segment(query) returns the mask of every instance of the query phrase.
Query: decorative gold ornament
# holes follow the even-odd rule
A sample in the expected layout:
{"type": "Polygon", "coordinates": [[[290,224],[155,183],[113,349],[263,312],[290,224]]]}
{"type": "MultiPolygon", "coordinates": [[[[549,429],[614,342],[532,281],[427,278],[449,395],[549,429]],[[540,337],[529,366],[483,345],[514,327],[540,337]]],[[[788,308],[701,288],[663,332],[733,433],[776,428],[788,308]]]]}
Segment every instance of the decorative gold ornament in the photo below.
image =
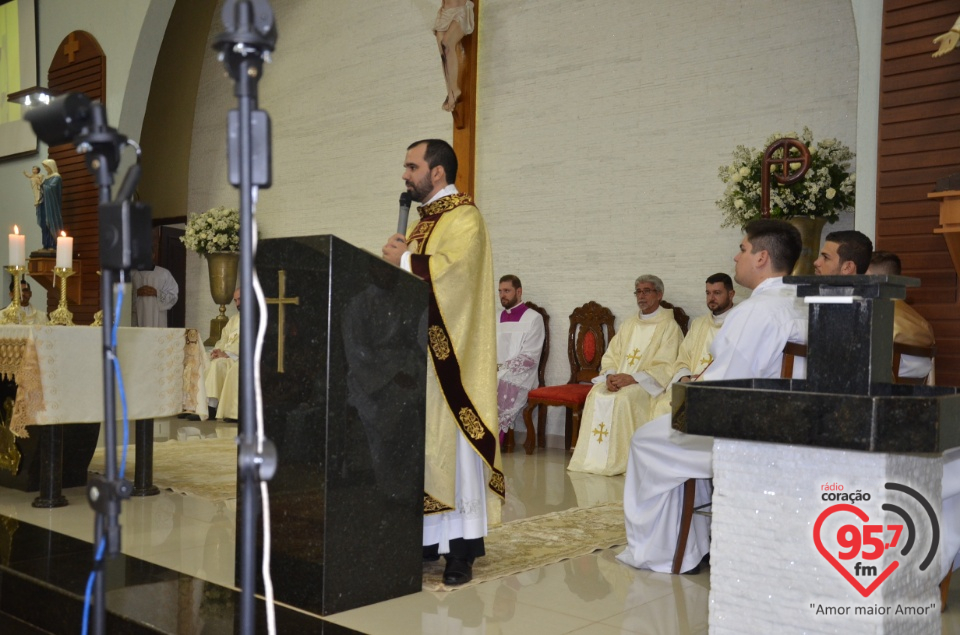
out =
{"type": "Polygon", "coordinates": [[[445,360],[449,357],[451,349],[447,338],[442,328],[435,325],[428,328],[428,334],[431,348],[435,356],[441,361],[445,360]]]}
{"type": "Polygon", "coordinates": [[[485,429],[478,416],[470,408],[464,407],[459,412],[459,419],[464,429],[472,439],[477,440],[483,437],[485,429]]]}

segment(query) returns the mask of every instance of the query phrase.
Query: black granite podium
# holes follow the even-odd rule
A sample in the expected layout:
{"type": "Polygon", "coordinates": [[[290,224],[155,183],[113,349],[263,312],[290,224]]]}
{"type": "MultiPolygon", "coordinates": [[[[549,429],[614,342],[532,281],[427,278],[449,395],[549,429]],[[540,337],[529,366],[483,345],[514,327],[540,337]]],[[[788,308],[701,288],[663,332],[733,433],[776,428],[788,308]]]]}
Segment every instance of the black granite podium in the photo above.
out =
{"type": "MultiPolygon", "coordinates": [[[[330,614],[420,591],[422,584],[422,505],[423,495],[427,285],[415,277],[331,235],[260,241],[256,265],[268,306],[267,327],[260,366],[266,436],[277,445],[278,470],[269,485],[272,526],[272,569],[276,600],[313,613],[330,614]]],[[[246,297],[241,302],[244,317],[257,309],[246,297]]]]}

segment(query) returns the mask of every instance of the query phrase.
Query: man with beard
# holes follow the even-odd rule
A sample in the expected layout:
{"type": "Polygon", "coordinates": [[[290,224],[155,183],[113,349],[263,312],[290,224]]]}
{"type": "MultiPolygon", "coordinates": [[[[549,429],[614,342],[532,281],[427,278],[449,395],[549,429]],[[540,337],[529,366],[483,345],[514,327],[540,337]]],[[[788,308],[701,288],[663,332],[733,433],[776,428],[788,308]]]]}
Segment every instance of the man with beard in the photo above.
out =
{"type": "Polygon", "coordinates": [[[494,319],[492,253],[483,219],[470,196],[458,192],[454,184],[459,163],[451,146],[440,139],[416,141],[407,148],[403,178],[414,201],[419,202],[419,221],[406,237],[399,233],[390,237],[382,251],[384,259],[424,279],[430,284],[428,334],[430,354],[427,373],[424,520],[424,560],[436,560],[441,553],[447,558],[443,578],[446,585],[461,585],[471,580],[473,559],[485,554],[483,540],[489,523],[498,525],[505,491],[497,432],[496,328],[494,319]]]}
{"type": "Polygon", "coordinates": [[[651,419],[653,400],[660,395],[669,384],[683,334],[671,310],[660,307],[664,289],[662,279],[652,275],[641,275],[635,282],[635,295],[639,312],[626,320],[612,339],[601,361],[600,372],[585,402],[576,447],[567,470],[617,476],[625,471],[631,438],[637,428],[651,419]]]}
{"type": "MultiPolygon", "coordinates": [[[[790,274],[802,248],[800,233],[786,221],[756,220],[747,225],[735,261],[735,281],[753,292],[751,297],[737,305],[725,319],[711,346],[712,362],[697,380],[708,381],[753,378],[775,378],[780,376],[784,345],[788,342],[806,343],[807,309],[796,296],[796,288],[783,282],[782,277],[790,274]]],[[[672,571],[683,503],[683,484],[690,478],[696,478],[696,506],[710,501],[710,489],[706,479],[712,478],[712,437],[682,433],[672,428],[671,417],[668,413],[640,427],[632,439],[624,491],[624,507],[628,547],[616,558],[629,566],[667,573],[672,571]]],[[[709,519],[696,514],[691,524],[680,570],[685,573],[699,570],[699,563],[709,550],[709,519]]]]}
{"type": "Polygon", "coordinates": [[[522,301],[522,288],[520,279],[514,275],[504,275],[499,282],[499,299],[504,310],[500,312],[497,327],[498,400],[500,443],[512,446],[512,434],[517,416],[526,404],[529,391],[536,387],[538,382],[538,369],[545,336],[543,317],[537,311],[529,309],[522,301]]]}
{"type": "MultiPolygon", "coordinates": [[[[732,279],[726,273],[715,273],[706,279],[705,285],[706,304],[711,313],[694,319],[680,347],[674,370],[672,383],[696,380],[699,376],[714,360],[710,350],[711,344],[722,326],[725,318],[733,307],[735,292],[732,279]]],[[[657,399],[653,408],[652,419],[670,412],[672,390],[668,387],[657,399]]]]}

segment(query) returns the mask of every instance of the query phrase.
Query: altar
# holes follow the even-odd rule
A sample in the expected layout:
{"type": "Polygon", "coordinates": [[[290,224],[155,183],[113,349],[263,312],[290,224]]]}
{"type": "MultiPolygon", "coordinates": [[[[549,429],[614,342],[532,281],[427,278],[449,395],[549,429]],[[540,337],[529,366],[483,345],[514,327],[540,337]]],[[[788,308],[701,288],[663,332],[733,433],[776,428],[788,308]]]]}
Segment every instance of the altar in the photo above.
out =
{"type": "MultiPolygon", "coordinates": [[[[103,414],[102,330],[85,326],[26,326],[0,325],[0,377],[16,382],[16,392],[8,423],[10,432],[0,436],[0,467],[9,470],[11,461],[19,456],[8,433],[25,440],[39,431],[41,468],[39,506],[53,507],[67,504],[60,494],[64,443],[62,424],[95,424],[92,445],[86,441],[79,457],[73,456],[79,448],[69,447],[68,460],[80,460],[82,477],[93,451],[103,414]]],[[[152,418],[176,415],[186,410],[206,414],[206,397],[203,385],[204,350],[195,329],[123,328],[118,329],[117,348],[127,401],[129,419],[137,421],[137,468],[135,488],[138,493],[152,493],[152,418]]],[[[123,411],[119,406],[116,411],[119,418],[123,411]]]]}

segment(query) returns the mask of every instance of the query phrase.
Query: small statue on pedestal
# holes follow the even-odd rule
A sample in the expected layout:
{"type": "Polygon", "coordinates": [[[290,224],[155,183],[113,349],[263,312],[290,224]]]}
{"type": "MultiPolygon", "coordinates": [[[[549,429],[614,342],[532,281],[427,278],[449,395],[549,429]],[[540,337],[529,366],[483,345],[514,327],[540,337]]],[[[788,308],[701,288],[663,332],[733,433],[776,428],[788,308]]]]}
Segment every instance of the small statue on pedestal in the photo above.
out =
{"type": "Polygon", "coordinates": [[[56,246],[56,237],[63,228],[61,212],[62,178],[58,172],[56,162],[52,159],[45,159],[42,163],[47,173],[41,184],[42,190],[42,197],[36,208],[37,222],[41,230],[43,250],[54,250],[56,246]]]}

